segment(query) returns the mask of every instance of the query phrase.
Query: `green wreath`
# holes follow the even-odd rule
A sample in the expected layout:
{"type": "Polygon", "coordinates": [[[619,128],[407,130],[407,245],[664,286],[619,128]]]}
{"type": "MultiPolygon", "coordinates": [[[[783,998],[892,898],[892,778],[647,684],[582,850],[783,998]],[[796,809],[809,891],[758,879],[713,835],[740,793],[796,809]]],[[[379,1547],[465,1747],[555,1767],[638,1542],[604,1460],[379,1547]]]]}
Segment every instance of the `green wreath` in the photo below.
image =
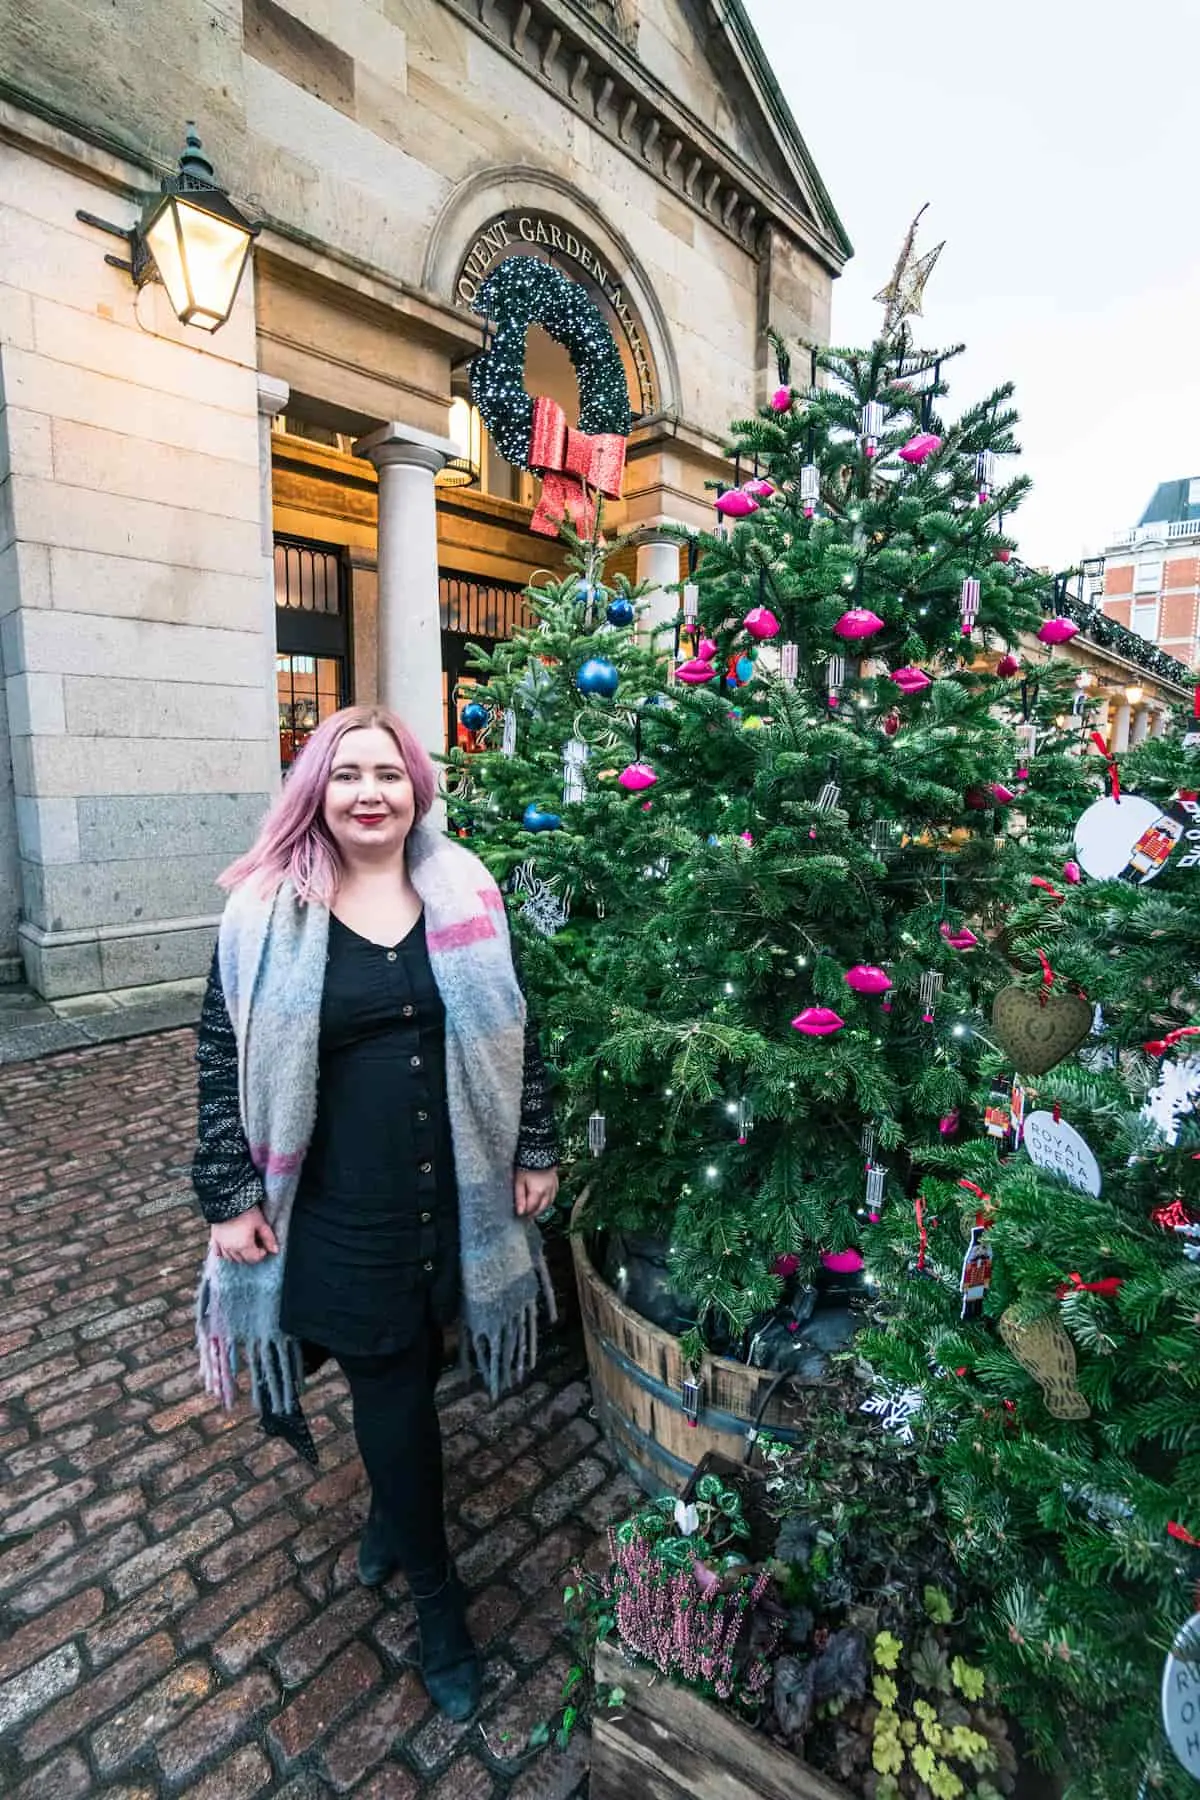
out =
{"type": "Polygon", "coordinates": [[[508,258],[482,283],[473,309],[496,322],[495,342],[472,361],[470,376],[472,398],[500,454],[511,464],[528,469],[534,404],[523,383],[528,326],[539,323],[570,355],[579,388],[579,429],[582,433],[628,435],[633,421],[623,363],[610,327],[585,288],[539,258],[518,254],[508,258]]]}

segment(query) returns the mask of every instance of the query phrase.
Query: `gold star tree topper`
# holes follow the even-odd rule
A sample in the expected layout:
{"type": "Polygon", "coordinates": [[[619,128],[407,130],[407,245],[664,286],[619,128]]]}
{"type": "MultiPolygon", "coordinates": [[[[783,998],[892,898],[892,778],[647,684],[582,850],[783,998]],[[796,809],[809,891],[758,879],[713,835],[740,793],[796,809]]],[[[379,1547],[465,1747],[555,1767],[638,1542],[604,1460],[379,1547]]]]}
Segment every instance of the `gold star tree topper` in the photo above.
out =
{"type": "Polygon", "coordinates": [[[926,254],[918,256],[915,248],[917,228],[926,206],[917,213],[909,228],[889,283],[874,299],[885,307],[883,331],[885,337],[895,337],[909,317],[922,316],[922,304],[925,286],[945,246],[944,241],[926,254]]]}

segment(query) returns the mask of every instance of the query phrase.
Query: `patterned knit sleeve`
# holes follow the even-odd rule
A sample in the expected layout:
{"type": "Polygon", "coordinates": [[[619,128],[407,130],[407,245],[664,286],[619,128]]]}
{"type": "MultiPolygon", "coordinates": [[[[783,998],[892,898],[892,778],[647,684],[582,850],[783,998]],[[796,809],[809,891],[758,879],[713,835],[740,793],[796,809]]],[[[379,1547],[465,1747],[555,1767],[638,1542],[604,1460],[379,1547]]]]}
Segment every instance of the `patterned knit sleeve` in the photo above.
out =
{"type": "MultiPolygon", "coordinates": [[[[516,1156],[516,1167],[538,1170],[552,1169],[558,1165],[560,1156],[550,1079],[541,1050],[537,1021],[527,999],[521,1115],[516,1156]]],[[[513,963],[519,985],[524,989],[519,953],[514,934],[512,938],[513,963]]]]}
{"type": "Polygon", "coordinates": [[[253,1163],[241,1120],[238,1090],[238,1062],[236,1038],[223,993],[218,960],[214,954],[200,1018],[197,1052],[199,1089],[198,1139],[192,1167],[192,1180],[202,1214],[209,1224],[227,1222],[263,1202],[262,1181],[253,1163]]]}

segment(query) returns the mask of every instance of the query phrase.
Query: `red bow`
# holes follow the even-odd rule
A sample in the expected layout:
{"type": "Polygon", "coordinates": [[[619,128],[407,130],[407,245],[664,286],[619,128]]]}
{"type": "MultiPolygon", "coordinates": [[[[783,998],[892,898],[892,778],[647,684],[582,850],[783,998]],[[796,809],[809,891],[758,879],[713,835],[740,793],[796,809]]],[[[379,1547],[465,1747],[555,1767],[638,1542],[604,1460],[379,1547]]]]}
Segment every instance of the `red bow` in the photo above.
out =
{"type": "Polygon", "coordinates": [[[1123,1278],[1111,1277],[1097,1282],[1085,1283],[1077,1272],[1072,1272],[1068,1277],[1067,1282],[1059,1286],[1056,1291],[1056,1297],[1061,1300],[1072,1291],[1092,1293],[1106,1297],[1114,1297],[1123,1282],[1123,1278]]]}
{"type": "Polygon", "coordinates": [[[1186,1037],[1193,1035],[1200,1035],[1200,1027],[1192,1026],[1177,1029],[1162,1040],[1152,1040],[1144,1043],[1143,1048],[1150,1056],[1159,1057],[1186,1037]]]}
{"type": "Polygon", "coordinates": [[[1094,731],[1090,734],[1091,742],[1106,760],[1111,787],[1111,797],[1119,803],[1120,799],[1120,784],[1118,767],[1110,748],[1103,736],[1098,731],[1094,731]]]}
{"type": "Polygon", "coordinates": [[[555,537],[564,518],[570,518],[579,537],[591,538],[595,523],[595,500],[588,488],[614,499],[621,496],[626,450],[625,437],[616,433],[590,435],[568,428],[562,407],[552,399],[542,395],[534,400],[529,466],[543,477],[542,496],[529,528],[542,535],[555,537]]]}

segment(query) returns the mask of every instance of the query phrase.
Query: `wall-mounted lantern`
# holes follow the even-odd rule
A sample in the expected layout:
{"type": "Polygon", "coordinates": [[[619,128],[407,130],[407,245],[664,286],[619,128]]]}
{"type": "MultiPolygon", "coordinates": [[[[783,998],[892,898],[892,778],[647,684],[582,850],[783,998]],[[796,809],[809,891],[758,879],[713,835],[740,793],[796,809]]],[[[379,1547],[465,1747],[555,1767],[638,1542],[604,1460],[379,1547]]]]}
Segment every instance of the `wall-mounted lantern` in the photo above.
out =
{"type": "Polygon", "coordinates": [[[138,287],[159,279],[180,322],[214,333],[229,319],[250,247],[260,228],[248,221],[218,184],[193,122],[189,122],[177,174],[162,179],[160,196],[150,197],[143,221],[128,230],[80,210],[78,219],[125,240],[129,247],[128,259],[107,255],[106,262],[129,273],[138,287]]]}
{"type": "Polygon", "coordinates": [[[435,477],[435,485],[441,489],[472,486],[480,480],[482,453],[482,428],[479,410],[468,400],[460,396],[450,400],[448,436],[458,447],[460,454],[448,460],[435,477]]]}

